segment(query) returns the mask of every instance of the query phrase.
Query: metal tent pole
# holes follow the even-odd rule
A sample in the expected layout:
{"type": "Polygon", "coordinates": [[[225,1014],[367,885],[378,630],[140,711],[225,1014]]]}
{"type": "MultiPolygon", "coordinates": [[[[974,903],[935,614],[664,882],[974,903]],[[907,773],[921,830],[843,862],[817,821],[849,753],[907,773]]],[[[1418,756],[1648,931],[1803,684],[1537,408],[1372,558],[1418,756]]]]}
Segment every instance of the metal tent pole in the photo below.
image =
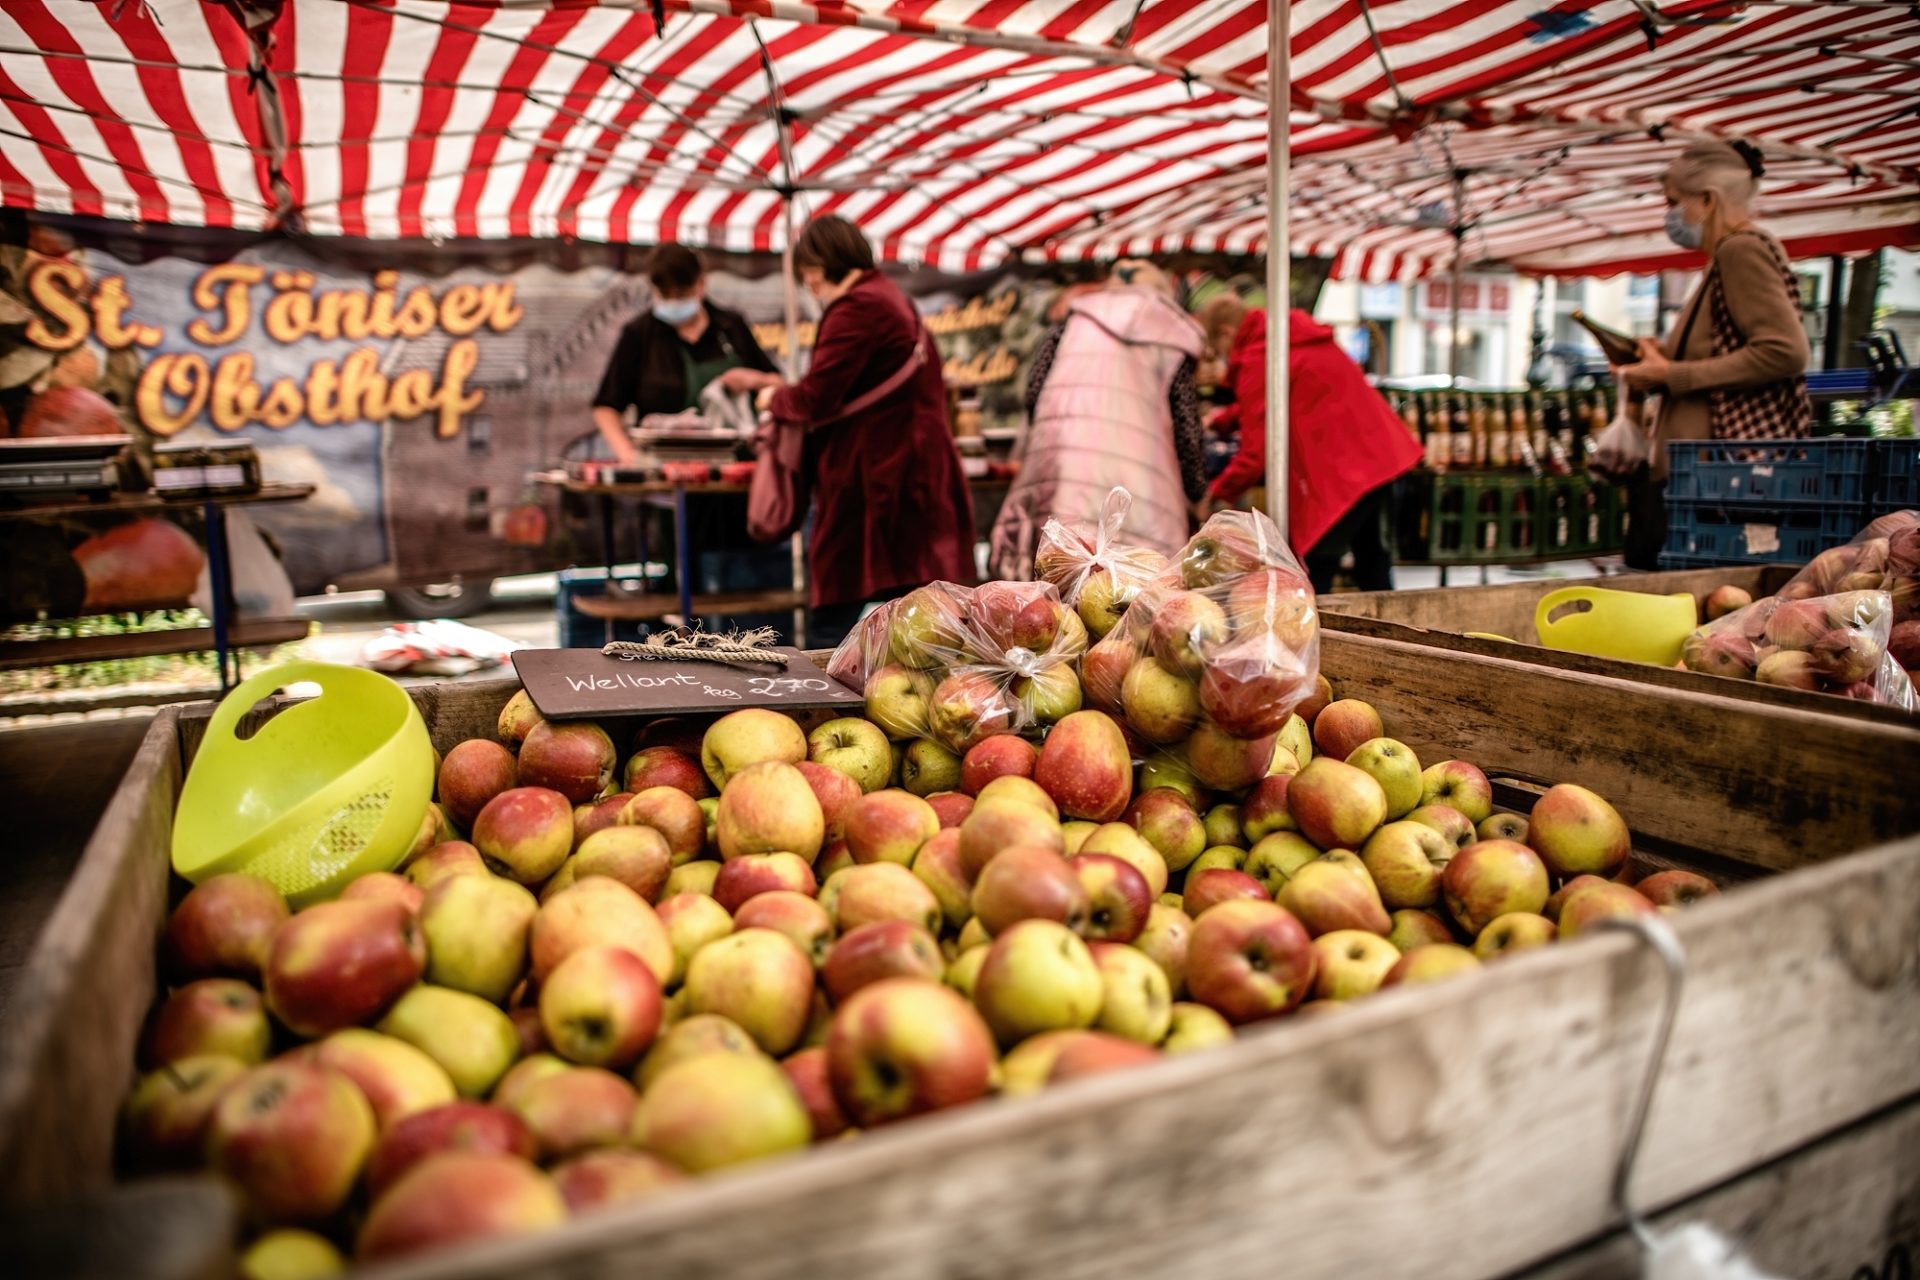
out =
{"type": "Polygon", "coordinates": [[[1454,245],[1450,289],[1450,346],[1448,368],[1451,388],[1458,389],[1461,355],[1461,292],[1465,235],[1467,230],[1465,219],[1465,177],[1457,167],[1452,176],[1452,190],[1453,204],[1451,220],[1454,245]]]}
{"type": "Polygon", "coordinates": [[[1289,58],[1290,0],[1268,0],[1268,157],[1267,312],[1268,401],[1265,428],[1267,435],[1266,468],[1267,511],[1284,536],[1288,531],[1288,465],[1290,389],[1289,376],[1290,287],[1289,192],[1291,75],[1289,58]]]}
{"type": "Polygon", "coordinates": [[[783,196],[784,226],[781,267],[784,286],[784,317],[786,333],[785,371],[788,381],[798,381],[800,374],[798,343],[798,312],[797,283],[794,272],[793,257],[796,234],[794,219],[794,193],[790,188],[783,196]]]}
{"type": "Polygon", "coordinates": [[[1450,304],[1450,328],[1448,370],[1451,386],[1457,390],[1460,376],[1461,344],[1461,326],[1462,238],[1456,231],[1456,244],[1452,262],[1449,300],[1450,304]]]}

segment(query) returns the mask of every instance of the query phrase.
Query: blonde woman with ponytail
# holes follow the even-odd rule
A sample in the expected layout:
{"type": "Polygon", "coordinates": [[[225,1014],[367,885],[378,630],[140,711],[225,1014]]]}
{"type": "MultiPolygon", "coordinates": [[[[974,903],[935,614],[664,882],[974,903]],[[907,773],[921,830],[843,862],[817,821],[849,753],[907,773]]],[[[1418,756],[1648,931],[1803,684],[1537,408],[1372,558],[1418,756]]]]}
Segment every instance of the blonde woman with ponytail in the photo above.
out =
{"type": "Polygon", "coordinates": [[[1813,421],[1804,378],[1811,351],[1801,319],[1798,285],[1781,244],[1755,223],[1753,209],[1764,168],[1759,150],[1744,142],[1703,142],[1690,145],[1669,165],[1664,178],[1667,235],[1679,248],[1702,252],[1704,274],[1664,340],[1641,339],[1641,360],[1615,372],[1630,391],[1657,394],[1648,480],[1634,487],[1627,561],[1631,567],[1654,569],[1666,529],[1663,495],[1667,471],[1666,444],[1675,440],[1788,438],[1808,435],[1813,421]]]}

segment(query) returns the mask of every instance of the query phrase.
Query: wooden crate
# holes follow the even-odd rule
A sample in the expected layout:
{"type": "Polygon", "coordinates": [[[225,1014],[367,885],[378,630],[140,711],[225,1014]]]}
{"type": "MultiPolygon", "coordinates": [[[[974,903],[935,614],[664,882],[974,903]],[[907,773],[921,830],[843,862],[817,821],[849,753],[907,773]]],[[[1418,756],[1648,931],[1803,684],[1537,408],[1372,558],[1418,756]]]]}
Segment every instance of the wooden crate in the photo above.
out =
{"type": "MultiPolygon", "coordinates": [[[[679,1193],[529,1240],[425,1258],[381,1273],[408,1277],[675,1276],[1094,1276],[1123,1256],[1138,1275],[1238,1274],[1285,1258],[1290,1275],[1496,1275],[1555,1260],[1619,1226],[1608,1193],[1628,1108],[1648,1055],[1663,983],[1658,965],[1635,939],[1613,935],[1517,956],[1469,979],[1385,993],[1356,1005],[1260,1027],[1230,1047],[1013,1101],[984,1104],[703,1180],[679,1193]]],[[[1779,871],[1674,917],[1691,967],[1632,1190],[1646,1207],[1678,1205],[1920,1092],[1920,839],[1838,857],[1920,828],[1920,731],[1690,695],[1434,649],[1330,634],[1323,657],[1330,678],[1378,705],[1390,729],[1430,758],[1460,754],[1507,778],[1578,780],[1615,799],[1655,858],[1699,866],[1728,882],[1779,871]]],[[[96,1191],[109,1181],[113,1113],[130,1079],[136,1032],[154,989],[153,948],[166,903],[170,811],[205,713],[168,711],[156,721],[44,936],[0,1056],[0,1196],[15,1205],[96,1191]]],[[[499,681],[416,691],[436,746],[487,732],[513,684],[499,681]]],[[[1920,1174],[1910,1143],[1885,1148],[1886,1176],[1920,1174]]]]}
{"type": "MultiPolygon", "coordinates": [[[[1738,679],[1540,648],[1534,626],[1536,605],[1547,594],[1571,583],[1552,580],[1480,586],[1333,594],[1319,598],[1323,629],[1348,634],[1423,644],[1464,654],[1520,661],[1565,672],[1587,674],[1783,708],[1796,708],[1867,722],[1896,725],[1913,717],[1900,709],[1827,694],[1781,688],[1738,679]],[[1505,642],[1466,633],[1509,637],[1505,642]]],[[[1800,565],[1738,566],[1616,576],[1581,583],[1617,590],[1693,594],[1703,610],[1706,595],[1721,584],[1743,587],[1757,599],[1776,591],[1798,572],[1800,565]]]]}

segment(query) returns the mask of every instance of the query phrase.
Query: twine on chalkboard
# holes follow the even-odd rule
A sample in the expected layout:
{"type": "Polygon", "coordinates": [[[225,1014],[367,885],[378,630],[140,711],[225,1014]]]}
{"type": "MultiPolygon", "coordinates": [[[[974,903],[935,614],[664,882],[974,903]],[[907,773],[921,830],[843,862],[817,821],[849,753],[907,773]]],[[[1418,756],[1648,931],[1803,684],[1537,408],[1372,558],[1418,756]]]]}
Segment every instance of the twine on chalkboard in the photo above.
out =
{"type": "Polygon", "coordinates": [[[655,633],[642,642],[614,641],[605,645],[602,651],[605,656],[631,661],[701,661],[727,665],[772,665],[784,668],[790,666],[790,656],[772,647],[779,637],[773,628],[763,627],[743,632],[667,631],[655,633]]]}

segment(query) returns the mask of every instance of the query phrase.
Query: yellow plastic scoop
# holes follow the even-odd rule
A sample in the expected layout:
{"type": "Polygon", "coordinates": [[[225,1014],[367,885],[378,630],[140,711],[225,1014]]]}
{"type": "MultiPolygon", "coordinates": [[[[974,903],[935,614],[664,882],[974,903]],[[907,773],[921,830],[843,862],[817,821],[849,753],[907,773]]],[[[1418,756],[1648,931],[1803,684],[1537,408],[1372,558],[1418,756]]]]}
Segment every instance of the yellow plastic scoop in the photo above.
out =
{"type": "Polygon", "coordinates": [[[423,719],[404,689],[382,674],[320,663],[295,662],[261,672],[232,690],[217,708],[184,783],[173,830],[172,861],[179,874],[196,883],[220,872],[243,871],[267,878],[297,907],[332,896],[360,874],[391,869],[405,855],[422,823],[434,782],[433,750],[423,719]],[[296,682],[318,684],[320,696],[286,707],[244,740],[235,733],[240,721],[262,697],[296,682]]]}
{"type": "Polygon", "coordinates": [[[1535,628],[1541,645],[1558,650],[1671,667],[1679,659],[1682,644],[1698,623],[1694,597],[1687,593],[1660,595],[1577,585],[1558,589],[1541,599],[1536,609],[1535,628]]]}

